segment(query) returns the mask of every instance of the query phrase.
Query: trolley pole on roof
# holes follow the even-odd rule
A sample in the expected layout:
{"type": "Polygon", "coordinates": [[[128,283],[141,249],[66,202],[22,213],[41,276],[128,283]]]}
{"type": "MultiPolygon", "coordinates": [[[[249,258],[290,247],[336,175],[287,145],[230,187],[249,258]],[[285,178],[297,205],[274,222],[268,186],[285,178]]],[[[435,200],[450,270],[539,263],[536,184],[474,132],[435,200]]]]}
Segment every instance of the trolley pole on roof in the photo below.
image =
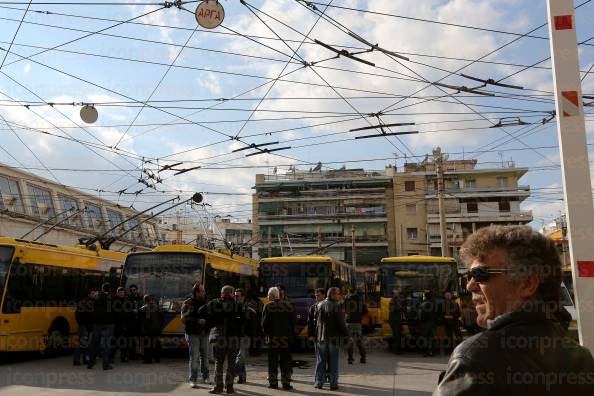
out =
{"type": "Polygon", "coordinates": [[[594,222],[594,209],[583,107],[573,0],[547,0],[548,20],[555,92],[558,136],[564,191],[564,196],[570,257],[574,285],[579,337],[581,344],[594,353],[594,314],[590,308],[594,300],[594,222]]]}

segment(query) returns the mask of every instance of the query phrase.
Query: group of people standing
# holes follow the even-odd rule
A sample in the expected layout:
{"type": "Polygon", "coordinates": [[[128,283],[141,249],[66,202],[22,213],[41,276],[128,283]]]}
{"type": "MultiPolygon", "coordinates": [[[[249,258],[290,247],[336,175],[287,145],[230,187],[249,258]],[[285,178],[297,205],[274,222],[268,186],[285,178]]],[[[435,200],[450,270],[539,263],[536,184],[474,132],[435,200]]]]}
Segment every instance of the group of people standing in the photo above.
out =
{"type": "MultiPolygon", "coordinates": [[[[195,284],[191,297],[183,303],[181,315],[189,352],[189,372],[188,381],[193,388],[209,383],[208,350],[212,344],[215,363],[214,385],[210,393],[234,393],[234,380],[241,384],[247,381],[245,366],[251,343],[261,333],[267,346],[268,362],[268,386],[272,389],[291,390],[292,365],[291,348],[295,334],[296,318],[296,308],[287,297],[283,284],[268,289],[268,303],[264,305],[259,319],[257,307],[247,302],[244,290],[228,286],[222,287],[220,297],[207,302],[203,284],[195,284]]],[[[321,388],[328,381],[332,390],[338,389],[338,364],[340,345],[345,339],[349,340],[349,363],[353,363],[353,343],[357,343],[361,357],[361,364],[367,361],[361,337],[361,318],[367,309],[355,292],[343,300],[340,289],[333,287],[327,291],[320,289],[315,290],[316,302],[309,310],[308,333],[316,348],[315,388],[321,388]]]]}
{"type": "Polygon", "coordinates": [[[160,339],[161,331],[164,320],[163,315],[153,296],[149,295],[141,295],[136,285],[131,285],[127,295],[123,287],[119,287],[115,293],[111,293],[111,287],[110,283],[104,283],[99,291],[90,290],[85,298],[78,303],[75,313],[75,318],[78,324],[78,344],[74,351],[73,362],[75,366],[86,365],[88,369],[92,369],[96,363],[97,357],[101,355],[103,370],[111,370],[119,349],[121,362],[133,360],[142,355],[143,363],[160,362],[160,339]]]}
{"type": "Polygon", "coordinates": [[[290,382],[290,349],[295,321],[294,309],[285,299],[281,300],[279,288],[272,288],[269,292],[269,302],[262,311],[260,323],[258,323],[257,308],[246,301],[246,292],[229,285],[222,287],[220,297],[207,302],[205,289],[202,284],[196,284],[193,288],[191,297],[182,304],[181,317],[184,324],[189,354],[189,382],[194,389],[200,384],[210,383],[209,378],[208,356],[209,346],[212,346],[215,363],[214,385],[210,393],[217,394],[225,392],[229,394],[234,392],[234,380],[237,375],[239,384],[247,382],[246,362],[252,340],[259,332],[260,327],[269,343],[269,382],[271,388],[278,388],[278,367],[280,363],[282,388],[286,390],[292,389],[290,382]]]}
{"type": "Polygon", "coordinates": [[[452,351],[462,339],[460,323],[461,310],[452,293],[445,292],[442,299],[438,299],[429,291],[424,291],[422,300],[415,309],[408,312],[407,305],[412,308],[401,296],[399,291],[395,290],[390,301],[388,322],[392,331],[391,348],[394,353],[398,353],[406,346],[405,339],[402,330],[402,325],[404,318],[408,319],[410,331],[415,343],[414,347],[424,351],[424,356],[433,356],[437,346],[436,330],[438,326],[442,325],[446,333],[446,337],[443,348],[452,351]]]}

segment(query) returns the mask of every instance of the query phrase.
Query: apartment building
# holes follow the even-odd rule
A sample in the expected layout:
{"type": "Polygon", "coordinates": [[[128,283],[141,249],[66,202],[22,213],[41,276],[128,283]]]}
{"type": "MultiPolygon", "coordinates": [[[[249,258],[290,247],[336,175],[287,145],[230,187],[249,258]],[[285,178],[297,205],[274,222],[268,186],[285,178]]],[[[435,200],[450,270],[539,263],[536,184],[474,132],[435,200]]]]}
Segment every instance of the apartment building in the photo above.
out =
{"type": "Polygon", "coordinates": [[[248,257],[252,257],[252,247],[254,244],[252,225],[251,219],[245,222],[237,221],[233,221],[229,218],[220,218],[215,221],[214,227],[215,229],[215,235],[219,235],[216,247],[225,248],[233,247],[234,251],[243,256],[248,257]],[[226,247],[222,239],[227,243],[226,247]]]}
{"type": "Polygon", "coordinates": [[[268,257],[293,255],[324,254],[352,263],[353,241],[355,245],[357,265],[377,264],[381,258],[387,256],[390,240],[394,241],[393,228],[388,226],[389,219],[393,217],[391,200],[393,199],[392,180],[394,169],[390,167],[382,171],[365,171],[361,169],[353,169],[300,171],[296,170],[283,175],[256,175],[255,193],[253,197],[253,233],[259,240],[254,247],[254,257],[268,257]]]}
{"type": "Polygon", "coordinates": [[[226,249],[233,248],[235,252],[243,256],[251,257],[252,252],[253,239],[252,236],[252,225],[251,220],[244,222],[232,221],[228,218],[224,218],[217,215],[214,219],[193,217],[188,216],[186,213],[176,212],[177,213],[163,216],[158,219],[159,231],[159,244],[163,245],[182,244],[197,246],[209,249],[226,249]]]}
{"type": "MultiPolygon", "coordinates": [[[[521,209],[520,205],[530,194],[530,186],[519,184],[519,180],[527,173],[527,168],[516,167],[514,161],[504,161],[496,167],[478,168],[476,160],[453,160],[444,162],[445,213],[447,234],[449,245],[448,256],[457,257],[460,246],[468,235],[480,228],[494,224],[505,225],[526,224],[532,221],[532,213],[521,209]]],[[[394,178],[395,228],[396,244],[390,252],[398,255],[427,254],[436,256],[441,255],[441,238],[439,220],[438,183],[435,163],[428,160],[420,163],[407,163],[401,172],[397,172],[394,178]]]]}
{"type": "Polygon", "coordinates": [[[157,233],[155,221],[149,221],[137,225],[149,216],[142,216],[124,221],[139,213],[134,210],[120,206],[109,201],[8,166],[0,164],[0,235],[60,245],[73,246],[77,244],[80,238],[87,238],[100,235],[118,224],[123,223],[107,236],[115,236],[128,230],[132,230],[112,244],[112,250],[127,251],[133,249],[149,249],[157,244],[157,233]]]}

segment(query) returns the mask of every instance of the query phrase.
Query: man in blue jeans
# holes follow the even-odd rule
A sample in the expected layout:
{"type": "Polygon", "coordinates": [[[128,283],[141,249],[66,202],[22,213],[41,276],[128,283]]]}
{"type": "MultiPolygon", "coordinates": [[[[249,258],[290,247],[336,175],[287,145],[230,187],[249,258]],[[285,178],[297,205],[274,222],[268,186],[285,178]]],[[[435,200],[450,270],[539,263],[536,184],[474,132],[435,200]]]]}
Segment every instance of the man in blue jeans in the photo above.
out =
{"type": "Polygon", "coordinates": [[[348,332],[346,326],[344,315],[338,302],[340,291],[337,287],[331,287],[327,293],[327,299],[317,304],[316,323],[316,362],[314,387],[320,389],[322,388],[325,381],[326,369],[328,366],[330,383],[330,390],[338,390],[338,370],[339,352],[341,340],[348,337],[348,332]]]}
{"type": "Polygon", "coordinates": [[[192,290],[192,297],[183,302],[181,313],[181,319],[185,326],[185,337],[188,345],[189,357],[189,381],[192,388],[198,388],[198,382],[206,384],[209,378],[208,359],[208,334],[205,327],[205,310],[201,309],[206,303],[205,292],[204,285],[197,283],[192,290]],[[198,378],[198,371],[200,367],[201,379],[198,378]]]}

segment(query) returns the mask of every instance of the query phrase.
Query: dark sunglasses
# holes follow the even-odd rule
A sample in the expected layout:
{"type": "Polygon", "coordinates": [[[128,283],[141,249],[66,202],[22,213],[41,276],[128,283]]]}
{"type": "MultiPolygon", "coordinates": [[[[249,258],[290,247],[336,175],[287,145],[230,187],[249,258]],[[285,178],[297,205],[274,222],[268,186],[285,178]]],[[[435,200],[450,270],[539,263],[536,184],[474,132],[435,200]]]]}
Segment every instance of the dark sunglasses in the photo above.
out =
{"type": "Polygon", "coordinates": [[[506,273],[512,271],[509,269],[494,269],[487,267],[482,266],[478,267],[475,267],[468,271],[468,279],[469,281],[474,278],[475,281],[479,283],[485,283],[489,281],[492,275],[496,275],[506,273]]]}

